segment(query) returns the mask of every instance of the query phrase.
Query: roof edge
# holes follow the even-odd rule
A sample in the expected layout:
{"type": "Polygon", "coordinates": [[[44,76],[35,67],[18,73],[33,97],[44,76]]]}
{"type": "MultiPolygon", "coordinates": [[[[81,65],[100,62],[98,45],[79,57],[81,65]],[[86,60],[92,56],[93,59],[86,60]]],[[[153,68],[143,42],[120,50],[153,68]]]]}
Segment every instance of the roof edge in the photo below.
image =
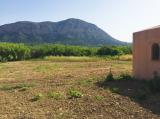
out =
{"type": "Polygon", "coordinates": [[[133,34],[142,32],[152,30],[160,28],[160,25],[158,25],[153,27],[152,27],[141,30],[133,33],[133,34]]]}

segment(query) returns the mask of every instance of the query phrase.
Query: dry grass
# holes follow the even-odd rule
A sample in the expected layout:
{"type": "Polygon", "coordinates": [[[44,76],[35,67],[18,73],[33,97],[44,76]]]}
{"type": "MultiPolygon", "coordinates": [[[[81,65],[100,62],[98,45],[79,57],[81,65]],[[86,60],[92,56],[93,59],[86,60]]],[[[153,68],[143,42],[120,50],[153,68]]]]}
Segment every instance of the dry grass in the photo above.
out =
{"type": "Polygon", "coordinates": [[[103,59],[96,57],[88,57],[84,56],[80,57],[68,56],[69,57],[61,56],[52,57],[54,56],[47,56],[49,57],[45,57],[44,60],[48,61],[59,62],[93,62],[101,60],[103,60],[103,59]]]}
{"type": "Polygon", "coordinates": [[[83,58],[75,57],[67,57],[65,62],[65,58],[64,57],[58,62],[57,58],[60,59],[60,57],[51,57],[53,58],[46,61],[45,60],[31,61],[23,61],[15,62],[1,63],[0,65],[0,69],[1,73],[0,76],[0,80],[22,80],[37,79],[35,80],[51,79],[54,77],[62,79],[73,77],[80,78],[84,78],[100,76],[106,75],[106,72],[107,74],[109,68],[112,67],[112,71],[116,73],[126,72],[127,71],[131,73],[131,62],[115,61],[107,61],[103,59],[97,58],[95,60],[89,57],[87,61],[86,62],[87,57],[83,58]],[[70,60],[68,63],[68,59],[70,60]],[[74,60],[73,62],[71,61],[74,60]],[[56,58],[56,62],[55,60],[56,58]],[[75,60],[76,58],[76,62],[75,60]]]}
{"type": "Polygon", "coordinates": [[[118,56],[109,56],[104,59],[110,60],[114,60],[125,61],[132,61],[133,60],[133,56],[131,55],[122,55],[118,56]]]}
{"type": "Polygon", "coordinates": [[[112,61],[108,61],[100,58],[96,58],[78,57],[71,57],[67,58],[63,57],[49,57],[44,60],[30,61],[20,61],[16,62],[0,63],[0,87],[7,85],[13,87],[20,84],[34,84],[34,86],[23,91],[16,88],[12,88],[11,90],[0,90],[0,96],[1,94],[0,103],[0,119],[26,119],[30,118],[35,119],[69,119],[73,118],[78,119],[90,119],[94,118],[99,119],[104,119],[107,117],[108,119],[117,118],[149,118],[147,119],[159,117],[148,110],[142,107],[137,103],[121,95],[115,94],[108,90],[101,87],[98,87],[95,83],[103,77],[105,77],[111,67],[112,71],[114,75],[118,75],[122,73],[127,72],[131,74],[132,70],[131,61],[118,61],[116,60],[112,61]],[[69,96],[68,93],[72,88],[84,95],[79,98],[70,98],[70,94],[69,96]],[[43,98],[39,98],[35,101],[32,101],[33,97],[37,96],[42,97],[43,94],[43,98]],[[55,99],[59,93],[62,98],[55,99]],[[50,92],[52,92],[52,98],[49,97],[50,92]]]}
{"type": "Polygon", "coordinates": [[[119,60],[124,61],[132,61],[133,60],[133,56],[131,55],[123,55],[119,57],[119,60]]]}

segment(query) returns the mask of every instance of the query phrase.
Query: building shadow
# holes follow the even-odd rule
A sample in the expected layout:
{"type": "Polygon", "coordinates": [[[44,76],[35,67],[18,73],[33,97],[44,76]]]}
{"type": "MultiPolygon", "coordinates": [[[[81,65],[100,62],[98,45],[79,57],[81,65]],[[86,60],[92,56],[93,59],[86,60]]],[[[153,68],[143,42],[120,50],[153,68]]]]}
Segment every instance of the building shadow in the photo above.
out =
{"type": "Polygon", "coordinates": [[[141,106],[151,111],[155,114],[160,115],[160,93],[153,94],[148,92],[147,88],[146,87],[146,81],[138,80],[119,80],[115,81],[110,81],[105,83],[102,81],[97,82],[96,84],[97,86],[105,89],[109,89],[114,93],[116,93],[120,95],[129,97],[131,100],[137,103],[141,106]]]}

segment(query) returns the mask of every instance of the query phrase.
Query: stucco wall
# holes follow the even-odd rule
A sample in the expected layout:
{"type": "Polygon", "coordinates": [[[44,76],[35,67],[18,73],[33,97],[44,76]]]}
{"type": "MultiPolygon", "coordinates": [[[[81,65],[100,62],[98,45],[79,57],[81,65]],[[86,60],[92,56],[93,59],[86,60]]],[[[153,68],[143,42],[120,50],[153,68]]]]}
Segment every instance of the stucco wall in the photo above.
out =
{"type": "Polygon", "coordinates": [[[160,44],[160,28],[155,28],[157,29],[152,29],[139,32],[134,33],[133,36],[133,74],[136,78],[141,79],[149,79],[153,78],[155,70],[160,76],[160,60],[156,61],[153,61],[151,55],[152,57],[151,50],[152,46],[155,42],[156,43],[160,44]]]}

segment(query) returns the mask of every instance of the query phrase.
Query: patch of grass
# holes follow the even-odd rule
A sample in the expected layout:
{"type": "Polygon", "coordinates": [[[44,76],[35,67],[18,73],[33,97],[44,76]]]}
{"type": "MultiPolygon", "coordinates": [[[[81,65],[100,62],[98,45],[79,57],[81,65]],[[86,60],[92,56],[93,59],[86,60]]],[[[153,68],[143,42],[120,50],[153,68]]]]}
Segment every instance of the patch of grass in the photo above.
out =
{"type": "Polygon", "coordinates": [[[95,95],[95,99],[98,101],[100,101],[104,99],[104,97],[102,96],[97,95],[96,97],[95,95]]]}
{"type": "Polygon", "coordinates": [[[25,91],[29,89],[31,87],[23,87],[18,91],[25,91]]]}
{"type": "Polygon", "coordinates": [[[16,89],[13,87],[15,86],[8,85],[4,85],[0,87],[0,89],[5,91],[10,90],[16,89]]]}
{"type": "Polygon", "coordinates": [[[126,73],[125,74],[121,74],[121,75],[115,78],[115,80],[133,80],[134,78],[130,75],[126,73]]]}
{"type": "Polygon", "coordinates": [[[126,73],[124,74],[119,75],[121,76],[114,77],[112,73],[113,72],[109,72],[109,73],[105,79],[104,80],[104,84],[105,84],[109,81],[123,80],[134,80],[134,78],[130,75],[126,73]]]}
{"type": "Polygon", "coordinates": [[[0,87],[0,90],[6,91],[9,90],[20,89],[20,91],[25,91],[30,88],[36,85],[32,83],[31,84],[23,83],[20,84],[14,85],[4,85],[0,87]]]}
{"type": "Polygon", "coordinates": [[[39,94],[34,95],[31,100],[32,101],[36,101],[40,100],[45,96],[41,93],[37,93],[39,94]]]}
{"type": "Polygon", "coordinates": [[[121,55],[119,58],[120,61],[132,61],[133,60],[133,56],[131,55],[121,55]]]}
{"type": "Polygon", "coordinates": [[[69,57],[65,56],[47,56],[49,57],[45,57],[44,60],[56,62],[92,62],[99,61],[101,59],[103,58],[95,57],[90,57],[82,56],[84,57],[80,56],[82,57],[68,56],[69,57]]]}
{"type": "Polygon", "coordinates": [[[46,72],[47,70],[47,68],[41,65],[37,66],[36,68],[32,69],[37,72],[46,72]]]}
{"type": "Polygon", "coordinates": [[[132,61],[133,60],[133,56],[131,55],[118,55],[120,56],[117,55],[115,56],[108,56],[104,59],[108,60],[112,60],[125,61],[132,61]]]}
{"type": "Polygon", "coordinates": [[[40,65],[33,69],[34,71],[39,72],[43,72],[44,73],[49,71],[54,70],[59,68],[59,65],[57,64],[47,65],[43,64],[45,65],[40,65]]]}
{"type": "Polygon", "coordinates": [[[85,80],[80,80],[78,83],[78,84],[87,86],[90,85],[93,81],[89,79],[88,80],[86,79],[87,80],[83,79],[85,80]]]}
{"type": "Polygon", "coordinates": [[[22,84],[18,84],[14,87],[17,88],[22,88],[29,87],[27,88],[31,87],[34,87],[36,85],[33,83],[20,83],[22,84]]]}
{"type": "Polygon", "coordinates": [[[82,93],[76,90],[72,89],[70,89],[68,93],[70,99],[71,98],[81,98],[83,96],[82,93]]]}
{"type": "Polygon", "coordinates": [[[53,98],[53,99],[57,100],[62,98],[62,95],[59,93],[53,92],[49,92],[48,95],[49,98],[53,98]]]}

